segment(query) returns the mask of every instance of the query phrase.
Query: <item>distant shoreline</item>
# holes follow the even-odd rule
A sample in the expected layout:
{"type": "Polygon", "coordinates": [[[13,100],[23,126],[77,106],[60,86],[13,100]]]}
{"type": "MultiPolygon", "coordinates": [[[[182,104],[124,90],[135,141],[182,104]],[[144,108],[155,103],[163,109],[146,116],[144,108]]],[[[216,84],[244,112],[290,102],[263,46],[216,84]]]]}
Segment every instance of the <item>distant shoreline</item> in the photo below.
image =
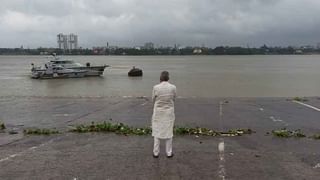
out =
{"type": "Polygon", "coordinates": [[[110,55],[121,56],[151,56],[172,56],[172,55],[176,56],[195,55],[195,56],[202,55],[311,55],[320,54],[320,48],[316,48],[311,46],[291,47],[269,47],[265,45],[258,48],[221,46],[213,48],[205,47],[167,47],[153,48],[131,47],[97,47],[90,49],[89,48],[83,49],[65,49],[67,50],[56,48],[39,48],[35,49],[13,48],[0,48],[0,55],[50,55],[54,53],[57,55],[89,55],[106,56],[110,55]]]}
{"type": "MultiPolygon", "coordinates": [[[[214,55],[210,55],[205,54],[201,55],[90,55],[92,54],[87,55],[79,54],[81,55],[73,54],[63,54],[57,56],[129,56],[127,57],[134,56],[171,56],[196,56],[194,57],[203,56],[305,56],[320,55],[320,53],[315,53],[313,54],[232,54],[214,55]]],[[[0,54],[0,56],[42,56],[47,57],[45,56],[50,56],[50,54],[43,55],[37,54],[36,55],[30,54],[0,54]]]]}

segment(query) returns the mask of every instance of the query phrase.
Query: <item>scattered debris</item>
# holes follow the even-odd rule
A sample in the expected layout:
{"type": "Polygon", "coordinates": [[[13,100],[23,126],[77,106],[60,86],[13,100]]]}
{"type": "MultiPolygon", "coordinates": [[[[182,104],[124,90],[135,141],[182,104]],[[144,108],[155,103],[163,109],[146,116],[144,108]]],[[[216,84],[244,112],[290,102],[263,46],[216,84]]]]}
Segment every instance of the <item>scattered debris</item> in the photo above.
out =
{"type": "Polygon", "coordinates": [[[23,132],[24,134],[31,135],[46,135],[57,134],[61,133],[57,130],[53,129],[41,129],[37,128],[35,129],[24,129],[23,132]]]}
{"type": "MultiPolygon", "coordinates": [[[[129,126],[122,123],[119,123],[113,124],[109,122],[98,123],[92,122],[91,125],[77,125],[73,127],[70,131],[71,132],[85,133],[90,132],[112,132],[117,134],[130,135],[148,135],[152,133],[152,129],[150,127],[142,128],[134,128],[129,126]]],[[[207,128],[195,127],[197,128],[178,127],[174,127],[174,134],[179,135],[195,135],[196,137],[203,136],[240,136],[244,134],[251,134],[255,132],[250,129],[233,129],[225,132],[221,132],[215,131],[207,128]]]]}
{"type": "Polygon", "coordinates": [[[294,101],[305,102],[309,101],[308,100],[307,98],[303,97],[297,97],[293,98],[294,101]]]}
{"type": "Polygon", "coordinates": [[[250,129],[232,129],[228,131],[224,132],[215,131],[207,128],[199,128],[201,127],[193,128],[178,127],[174,128],[174,133],[178,135],[195,135],[200,136],[198,135],[205,136],[240,136],[244,134],[251,134],[255,132],[250,129]]]}
{"type": "Polygon", "coordinates": [[[5,130],[6,128],[5,124],[4,123],[0,121],[0,130],[5,130]]]}
{"type": "MultiPolygon", "coordinates": [[[[286,130],[288,129],[284,128],[280,130],[273,130],[272,133],[274,136],[288,138],[292,137],[301,138],[307,137],[303,132],[299,129],[294,131],[286,130]]],[[[315,134],[311,136],[310,136],[307,138],[311,138],[316,140],[320,140],[320,134],[315,134]]],[[[271,133],[267,132],[266,135],[268,135],[271,133]]]]}
{"type": "Polygon", "coordinates": [[[316,134],[312,136],[310,137],[317,140],[320,140],[320,134],[316,134]]]}
{"type": "Polygon", "coordinates": [[[213,136],[221,136],[228,137],[241,136],[245,134],[251,134],[256,132],[250,129],[233,129],[223,132],[216,132],[217,134],[213,136]]]}
{"type": "Polygon", "coordinates": [[[288,130],[284,129],[280,130],[273,130],[272,133],[273,135],[279,137],[283,137],[287,138],[290,137],[290,132],[288,130]]]}
{"type": "Polygon", "coordinates": [[[298,137],[296,138],[306,137],[306,136],[300,129],[292,131],[288,130],[285,128],[284,128],[280,130],[272,130],[272,134],[277,137],[289,138],[292,137],[298,137]]]}
{"type": "Polygon", "coordinates": [[[89,132],[113,132],[117,134],[130,135],[130,134],[135,135],[146,135],[151,134],[151,128],[147,127],[148,128],[135,128],[129,127],[129,126],[122,123],[118,123],[114,124],[105,122],[98,124],[100,123],[94,124],[96,123],[92,122],[91,125],[78,125],[74,127],[69,131],[72,132],[84,133],[89,132]]]}
{"type": "Polygon", "coordinates": [[[219,133],[215,131],[207,128],[202,128],[198,127],[194,128],[180,127],[175,127],[174,129],[174,133],[178,135],[192,135],[201,136],[199,135],[204,136],[217,136],[218,134],[219,133]]]}

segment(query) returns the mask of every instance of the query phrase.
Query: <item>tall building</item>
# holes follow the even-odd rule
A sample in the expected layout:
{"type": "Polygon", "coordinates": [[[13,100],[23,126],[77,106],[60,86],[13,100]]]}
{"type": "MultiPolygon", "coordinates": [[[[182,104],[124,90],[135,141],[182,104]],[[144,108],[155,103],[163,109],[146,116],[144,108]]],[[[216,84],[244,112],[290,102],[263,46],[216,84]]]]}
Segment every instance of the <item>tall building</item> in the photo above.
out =
{"type": "Polygon", "coordinates": [[[78,36],[74,34],[65,35],[61,33],[57,35],[57,38],[58,48],[61,49],[67,50],[78,49],[78,36]]]}
{"type": "Polygon", "coordinates": [[[154,44],[151,42],[147,42],[146,44],[145,42],[144,48],[147,49],[154,49],[154,44]]]}

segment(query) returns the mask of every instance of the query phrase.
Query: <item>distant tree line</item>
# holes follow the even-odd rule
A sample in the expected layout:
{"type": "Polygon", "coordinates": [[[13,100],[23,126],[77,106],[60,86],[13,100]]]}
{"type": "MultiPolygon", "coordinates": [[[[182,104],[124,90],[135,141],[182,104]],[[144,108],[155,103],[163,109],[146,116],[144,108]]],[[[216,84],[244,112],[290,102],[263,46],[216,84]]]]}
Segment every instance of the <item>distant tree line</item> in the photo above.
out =
{"type": "Polygon", "coordinates": [[[144,48],[111,48],[89,49],[84,49],[64,50],[56,48],[39,48],[35,49],[13,48],[0,48],[0,55],[49,55],[55,53],[58,55],[279,55],[302,54],[320,54],[320,49],[309,47],[302,47],[298,48],[290,47],[269,47],[265,45],[258,48],[240,47],[236,47],[220,46],[215,48],[199,47],[193,47],[175,48],[171,47],[151,48],[150,49],[144,48]]]}

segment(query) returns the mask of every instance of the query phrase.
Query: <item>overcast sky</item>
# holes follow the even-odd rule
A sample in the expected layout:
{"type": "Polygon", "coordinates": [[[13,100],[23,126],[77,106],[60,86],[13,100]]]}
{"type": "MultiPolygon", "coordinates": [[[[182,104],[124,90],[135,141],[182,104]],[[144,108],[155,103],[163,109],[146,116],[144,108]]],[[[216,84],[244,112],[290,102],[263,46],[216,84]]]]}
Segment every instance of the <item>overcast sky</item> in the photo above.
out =
{"type": "Polygon", "coordinates": [[[166,45],[180,44],[185,46],[190,45],[204,45],[214,47],[219,45],[240,46],[260,46],[264,44],[285,46],[290,45],[314,45],[320,41],[320,0],[0,0],[0,47],[18,47],[22,46],[31,48],[40,47],[57,47],[56,38],[57,33],[74,33],[79,35],[79,45],[83,47],[105,46],[108,41],[110,45],[129,46],[138,46],[150,41],[157,45],[166,45]]]}

